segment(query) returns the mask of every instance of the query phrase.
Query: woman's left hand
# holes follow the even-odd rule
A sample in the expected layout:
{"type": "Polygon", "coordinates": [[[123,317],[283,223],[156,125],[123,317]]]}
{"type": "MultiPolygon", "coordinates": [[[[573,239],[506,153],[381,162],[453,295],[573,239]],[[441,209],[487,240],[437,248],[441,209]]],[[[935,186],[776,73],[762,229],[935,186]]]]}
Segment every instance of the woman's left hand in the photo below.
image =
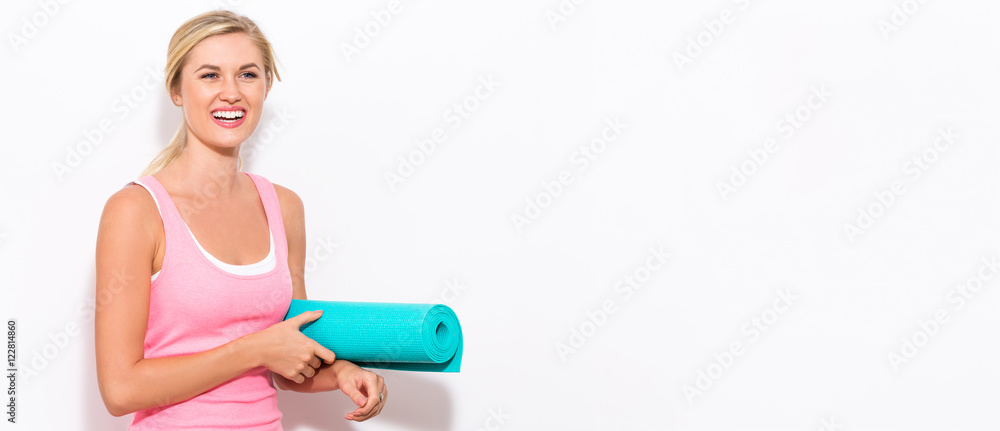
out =
{"type": "Polygon", "coordinates": [[[371,418],[379,414],[385,404],[388,397],[388,393],[382,377],[347,361],[344,362],[336,374],[339,386],[343,392],[359,406],[356,410],[345,415],[345,419],[361,422],[371,418]]]}

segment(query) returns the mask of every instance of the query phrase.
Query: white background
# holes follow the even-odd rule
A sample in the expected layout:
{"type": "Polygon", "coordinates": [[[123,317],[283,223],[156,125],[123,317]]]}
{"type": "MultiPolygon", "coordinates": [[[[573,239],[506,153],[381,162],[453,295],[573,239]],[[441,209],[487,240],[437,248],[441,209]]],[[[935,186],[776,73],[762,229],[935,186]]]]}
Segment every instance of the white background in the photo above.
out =
{"type": "Polygon", "coordinates": [[[884,430],[997,429],[1000,386],[997,276],[984,261],[997,260],[1000,11],[994,1],[682,2],[616,1],[404,2],[383,26],[372,17],[387,1],[339,2],[71,2],[7,1],[0,8],[3,101],[0,105],[0,279],[4,317],[19,319],[18,426],[23,429],[125,429],[131,418],[108,415],[96,387],[93,322],[96,229],[106,199],[138,174],[169,140],[181,117],[166,97],[161,76],[169,37],[188,17],[222,6],[254,18],[274,44],[283,81],[275,83],[257,133],[244,145],[245,169],[296,191],[305,201],[310,299],[446,303],[458,312],[465,335],[465,358],[459,375],[383,371],[393,396],[380,416],[360,425],[342,420],[353,404],[341,393],[279,393],[285,430],[368,429],[514,429],[884,430]],[[402,156],[419,164],[392,188],[384,176],[398,171],[402,156]],[[511,216],[525,213],[529,200],[545,206],[519,230],[511,216]],[[446,139],[424,153],[415,143],[440,127],[446,139]],[[97,145],[79,144],[103,122],[111,126],[97,145]],[[456,103],[476,108],[460,123],[448,120],[456,103]],[[582,147],[598,149],[586,169],[573,163],[582,147]],[[651,247],[671,254],[664,265],[646,266],[651,247]],[[645,279],[628,292],[618,284],[626,276],[645,279]],[[475,93],[482,79],[498,82],[496,91],[475,93]],[[872,216],[853,237],[844,227],[872,216]],[[605,130],[608,121],[624,124],[620,134],[605,130]],[[958,286],[979,288],[959,301],[958,286]],[[951,129],[952,141],[938,139],[938,131],[951,129]],[[563,169],[572,180],[554,187],[563,169]],[[769,138],[774,152],[759,153],[769,138]],[[770,322],[761,333],[753,319],[770,322]],[[724,353],[740,342],[739,356],[724,353]],[[606,302],[612,314],[595,313],[606,302]],[[904,350],[904,338],[920,346],[904,350]]]}

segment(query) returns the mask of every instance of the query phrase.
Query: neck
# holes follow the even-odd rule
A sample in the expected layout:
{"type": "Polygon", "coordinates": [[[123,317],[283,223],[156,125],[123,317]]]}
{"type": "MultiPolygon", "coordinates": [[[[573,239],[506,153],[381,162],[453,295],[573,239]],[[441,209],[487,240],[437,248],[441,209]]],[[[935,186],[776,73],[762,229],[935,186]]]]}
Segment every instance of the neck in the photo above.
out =
{"type": "Polygon", "coordinates": [[[200,142],[189,134],[187,143],[181,154],[164,169],[165,173],[177,184],[196,195],[204,195],[202,199],[225,202],[238,195],[241,190],[242,178],[244,174],[238,171],[238,160],[240,146],[232,147],[211,147],[200,142]]]}

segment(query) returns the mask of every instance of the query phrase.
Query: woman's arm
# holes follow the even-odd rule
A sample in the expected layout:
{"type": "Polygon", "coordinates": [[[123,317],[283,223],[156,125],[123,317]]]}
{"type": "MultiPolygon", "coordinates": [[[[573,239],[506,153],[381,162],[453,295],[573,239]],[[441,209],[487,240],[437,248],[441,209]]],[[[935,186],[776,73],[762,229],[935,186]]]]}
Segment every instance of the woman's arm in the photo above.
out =
{"type": "MultiPolygon", "coordinates": [[[[288,266],[292,281],[292,299],[307,299],[304,281],[304,272],[306,252],[306,238],[304,216],[304,206],[300,197],[289,189],[279,185],[273,184],[279,200],[287,243],[288,251],[288,266]]],[[[276,373],[272,373],[275,386],[281,389],[299,392],[315,392],[330,391],[339,389],[334,365],[348,361],[336,360],[334,364],[322,364],[313,377],[305,380],[301,383],[294,382],[276,373]]]]}
{"type": "MultiPolygon", "coordinates": [[[[337,359],[331,364],[324,363],[317,369],[316,374],[300,383],[293,382],[276,373],[272,373],[277,388],[299,392],[320,392],[340,389],[358,405],[357,409],[344,416],[347,420],[364,421],[380,413],[388,394],[383,378],[348,361],[337,359]],[[383,394],[380,398],[378,392],[383,394]]],[[[303,203],[297,194],[287,188],[274,184],[279,199],[288,246],[288,265],[292,280],[294,299],[307,299],[304,280],[304,272],[306,252],[306,240],[303,203]]]]}
{"type": "Polygon", "coordinates": [[[154,203],[147,192],[137,185],[127,187],[113,195],[106,204],[99,227],[96,252],[97,280],[95,327],[95,340],[98,384],[105,406],[112,415],[121,416],[138,410],[171,404],[192,398],[255,367],[263,365],[293,377],[300,371],[312,375],[300,359],[308,354],[309,360],[318,355],[333,362],[333,353],[301,335],[297,326],[319,317],[319,313],[303,313],[301,317],[240,338],[216,348],[194,354],[160,358],[144,358],[144,341],[148,312],[151,266],[155,252],[159,215],[154,203]]]}

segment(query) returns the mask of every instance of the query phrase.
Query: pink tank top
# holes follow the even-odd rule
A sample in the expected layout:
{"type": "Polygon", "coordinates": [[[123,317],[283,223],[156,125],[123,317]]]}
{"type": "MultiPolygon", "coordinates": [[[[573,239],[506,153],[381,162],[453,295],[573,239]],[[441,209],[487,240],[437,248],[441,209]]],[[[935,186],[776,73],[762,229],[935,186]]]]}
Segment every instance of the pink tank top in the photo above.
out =
{"type": "MultiPolygon", "coordinates": [[[[272,235],[277,263],[269,272],[253,275],[242,275],[229,272],[212,263],[199,248],[169,195],[160,183],[152,176],[144,176],[139,180],[152,191],[159,207],[165,235],[165,252],[161,270],[151,284],[148,320],[145,337],[144,357],[151,358],[191,354],[214,348],[247,334],[259,331],[281,321],[289,308],[292,295],[292,283],[287,264],[287,245],[279,202],[273,185],[261,175],[245,173],[253,180],[265,212],[272,235]]],[[[256,367],[191,399],[166,406],[136,411],[129,430],[214,430],[229,429],[281,431],[281,414],[277,406],[277,395],[268,368],[256,367]]]]}

